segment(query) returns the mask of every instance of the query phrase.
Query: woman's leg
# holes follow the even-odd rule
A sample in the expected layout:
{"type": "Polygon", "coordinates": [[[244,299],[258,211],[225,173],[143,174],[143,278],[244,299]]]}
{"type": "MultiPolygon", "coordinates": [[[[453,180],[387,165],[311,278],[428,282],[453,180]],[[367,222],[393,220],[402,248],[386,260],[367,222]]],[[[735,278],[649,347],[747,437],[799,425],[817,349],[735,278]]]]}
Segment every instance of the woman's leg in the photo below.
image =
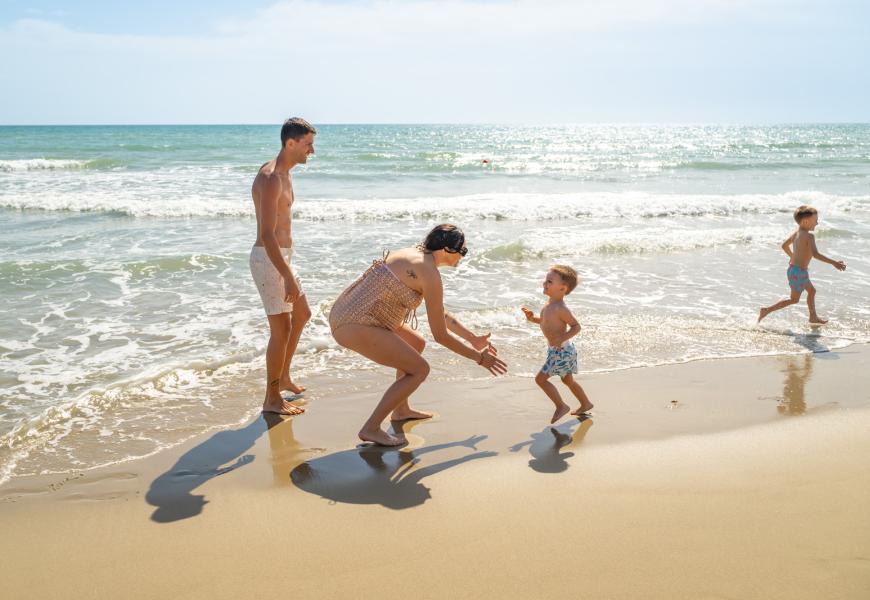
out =
{"type": "Polygon", "coordinates": [[[342,326],[332,333],[339,345],[354,351],[379,364],[401,370],[405,374],[389,387],[358,434],[363,441],[370,441],[380,445],[391,446],[402,444],[401,440],[387,433],[380,428],[384,419],[425,380],[429,372],[429,365],[416,350],[395,333],[382,328],[352,324],[342,326]]]}
{"type": "MultiPolygon", "coordinates": [[[[425,419],[433,417],[433,413],[414,409],[409,406],[409,399],[406,397],[399,403],[390,416],[391,420],[398,421],[416,419],[425,419]]],[[[396,330],[397,334],[416,351],[421,354],[425,347],[426,343],[423,337],[405,324],[400,329],[396,330]]],[[[403,370],[397,369],[396,376],[397,380],[402,378],[406,374],[403,370]]]]}

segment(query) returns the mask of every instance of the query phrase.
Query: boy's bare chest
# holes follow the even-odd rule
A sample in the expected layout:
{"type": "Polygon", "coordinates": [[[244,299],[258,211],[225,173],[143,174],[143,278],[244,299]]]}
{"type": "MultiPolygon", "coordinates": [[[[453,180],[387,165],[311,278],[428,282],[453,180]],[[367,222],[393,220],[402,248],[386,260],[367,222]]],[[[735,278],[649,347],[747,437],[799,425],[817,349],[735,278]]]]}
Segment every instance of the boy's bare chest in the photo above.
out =
{"type": "Polygon", "coordinates": [[[541,320],[540,325],[542,330],[547,331],[552,331],[560,329],[564,329],[564,323],[559,316],[558,309],[556,306],[549,305],[542,308],[540,318],[541,320]]]}

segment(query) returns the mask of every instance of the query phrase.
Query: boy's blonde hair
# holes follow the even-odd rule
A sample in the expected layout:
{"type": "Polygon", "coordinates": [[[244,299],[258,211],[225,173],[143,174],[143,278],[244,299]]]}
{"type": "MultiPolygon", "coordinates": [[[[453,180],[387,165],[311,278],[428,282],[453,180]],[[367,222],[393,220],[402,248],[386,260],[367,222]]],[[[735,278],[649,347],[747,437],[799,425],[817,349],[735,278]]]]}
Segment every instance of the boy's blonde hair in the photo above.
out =
{"type": "Polygon", "coordinates": [[[817,209],[809,205],[801,205],[793,212],[794,220],[799,224],[803,218],[811,216],[817,214],[817,209]]]}
{"type": "Polygon", "coordinates": [[[569,266],[556,264],[551,266],[550,270],[557,273],[567,287],[567,294],[570,294],[576,287],[578,280],[577,272],[569,266]]]}

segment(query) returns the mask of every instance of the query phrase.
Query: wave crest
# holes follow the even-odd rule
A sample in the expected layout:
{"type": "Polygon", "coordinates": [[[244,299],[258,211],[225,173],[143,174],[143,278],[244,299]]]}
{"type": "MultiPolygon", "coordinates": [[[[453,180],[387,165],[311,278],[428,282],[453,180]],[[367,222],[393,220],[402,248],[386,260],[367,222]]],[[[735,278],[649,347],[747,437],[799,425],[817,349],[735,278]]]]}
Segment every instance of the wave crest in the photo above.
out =
{"type": "Polygon", "coordinates": [[[106,169],[120,166],[120,162],[110,159],[75,160],[73,159],[55,159],[35,158],[30,159],[0,160],[0,172],[12,173],[16,172],[39,171],[69,170],[86,169],[106,169]]]}
{"type": "MultiPolygon", "coordinates": [[[[375,222],[418,221],[467,222],[471,220],[537,222],[560,220],[611,219],[626,220],[701,217],[725,217],[749,214],[790,214],[797,205],[809,203],[819,207],[827,215],[857,211],[870,211],[870,195],[843,196],[819,192],[796,191],[777,194],[667,194],[640,192],[498,193],[382,199],[302,198],[292,213],[295,219],[312,222],[339,222],[344,221],[375,222]]],[[[161,195],[159,190],[146,194],[115,189],[112,194],[78,190],[50,197],[36,191],[0,193],[0,207],[21,210],[92,212],[138,217],[174,218],[199,216],[203,217],[254,216],[253,204],[248,197],[208,196],[206,188],[201,192],[171,196],[161,195]]]]}

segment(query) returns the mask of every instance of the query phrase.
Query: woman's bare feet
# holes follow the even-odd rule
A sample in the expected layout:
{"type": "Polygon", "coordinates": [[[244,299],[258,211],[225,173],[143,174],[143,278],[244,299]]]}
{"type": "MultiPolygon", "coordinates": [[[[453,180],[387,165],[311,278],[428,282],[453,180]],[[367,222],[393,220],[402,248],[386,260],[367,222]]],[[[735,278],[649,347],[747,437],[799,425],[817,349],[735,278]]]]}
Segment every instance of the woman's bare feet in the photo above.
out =
{"type": "Polygon", "coordinates": [[[417,410],[410,407],[406,409],[398,408],[392,412],[390,419],[392,421],[401,421],[410,420],[427,419],[434,416],[434,412],[423,411],[417,410]]]}
{"type": "Polygon", "coordinates": [[[769,313],[770,312],[768,308],[764,307],[763,307],[759,309],[759,315],[757,321],[758,322],[759,322],[766,317],[769,313]]]}
{"type": "Polygon", "coordinates": [[[262,410],[263,413],[272,413],[282,415],[297,415],[305,412],[305,408],[298,407],[283,399],[279,401],[268,401],[264,402],[262,410]]]}
{"type": "Polygon", "coordinates": [[[809,320],[809,324],[812,325],[823,325],[827,323],[829,321],[826,319],[822,319],[820,318],[816,315],[815,317],[811,317],[809,320]]]}
{"type": "Polygon", "coordinates": [[[300,394],[307,389],[303,386],[299,386],[293,383],[292,379],[284,379],[282,378],[279,384],[279,388],[283,391],[285,390],[289,391],[293,394],[300,394]]]}
{"type": "Polygon", "coordinates": [[[571,414],[579,417],[580,416],[584,415],[590,411],[594,406],[590,401],[586,403],[581,403],[580,407],[574,411],[571,412],[571,414]]]}
{"type": "Polygon", "coordinates": [[[567,404],[562,403],[561,405],[558,405],[552,416],[551,423],[552,424],[556,422],[563,417],[568,413],[570,409],[567,404]]]}
{"type": "Polygon", "coordinates": [[[359,439],[365,442],[370,442],[378,445],[391,447],[401,445],[405,443],[405,441],[399,438],[397,438],[379,429],[373,431],[367,430],[361,430],[358,434],[359,439]]]}

